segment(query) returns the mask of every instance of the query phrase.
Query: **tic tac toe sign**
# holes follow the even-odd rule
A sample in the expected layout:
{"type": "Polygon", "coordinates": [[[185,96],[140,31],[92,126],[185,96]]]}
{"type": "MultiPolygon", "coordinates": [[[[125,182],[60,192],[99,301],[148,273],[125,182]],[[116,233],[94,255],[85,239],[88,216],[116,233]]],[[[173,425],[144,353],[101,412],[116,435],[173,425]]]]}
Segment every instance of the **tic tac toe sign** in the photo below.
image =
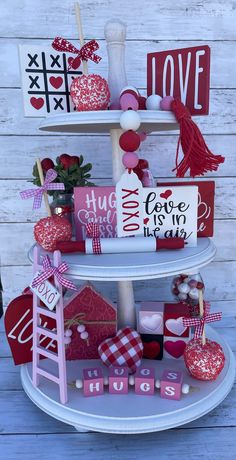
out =
{"type": "Polygon", "coordinates": [[[46,48],[38,47],[30,47],[22,44],[19,48],[22,79],[22,84],[24,103],[24,108],[25,116],[34,117],[44,117],[51,113],[63,113],[74,111],[74,107],[70,95],[70,86],[73,78],[82,74],[81,70],[68,70],[68,62],[69,56],[65,53],[59,53],[50,47],[46,48]]]}
{"type": "Polygon", "coordinates": [[[192,115],[207,115],[209,112],[209,95],[210,73],[210,48],[206,46],[193,47],[152,53],[147,54],[147,92],[148,96],[152,94],[157,94],[163,97],[169,95],[180,98],[183,103],[187,106],[192,115]]]}

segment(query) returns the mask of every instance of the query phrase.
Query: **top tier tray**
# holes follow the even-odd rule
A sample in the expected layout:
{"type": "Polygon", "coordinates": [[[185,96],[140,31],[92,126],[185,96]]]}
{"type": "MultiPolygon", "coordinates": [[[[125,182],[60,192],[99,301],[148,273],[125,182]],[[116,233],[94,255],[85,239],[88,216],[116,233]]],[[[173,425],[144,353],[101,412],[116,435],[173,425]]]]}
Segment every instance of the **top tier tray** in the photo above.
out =
{"type": "MultiPolygon", "coordinates": [[[[74,112],[63,114],[54,115],[49,116],[41,122],[39,129],[43,131],[54,132],[77,133],[106,133],[113,129],[120,129],[120,116],[122,112],[118,110],[104,111],[74,112]]],[[[141,121],[140,131],[163,131],[176,130],[178,129],[178,125],[174,116],[171,112],[165,111],[140,110],[139,113],[141,121]]]]}

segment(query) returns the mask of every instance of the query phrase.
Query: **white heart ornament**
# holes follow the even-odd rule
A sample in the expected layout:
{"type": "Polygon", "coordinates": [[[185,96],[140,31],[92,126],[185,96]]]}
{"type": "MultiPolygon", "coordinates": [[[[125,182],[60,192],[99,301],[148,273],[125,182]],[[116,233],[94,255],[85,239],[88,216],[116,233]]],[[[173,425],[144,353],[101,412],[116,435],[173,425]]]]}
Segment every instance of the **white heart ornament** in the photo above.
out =
{"type": "Polygon", "coordinates": [[[142,327],[152,332],[158,329],[162,326],[163,319],[162,315],[158,314],[154,314],[150,316],[146,316],[142,317],[140,323],[142,327]]]}
{"type": "Polygon", "coordinates": [[[187,327],[182,324],[183,317],[180,317],[176,319],[168,319],[165,324],[167,329],[173,334],[180,336],[186,331],[187,327]]]}

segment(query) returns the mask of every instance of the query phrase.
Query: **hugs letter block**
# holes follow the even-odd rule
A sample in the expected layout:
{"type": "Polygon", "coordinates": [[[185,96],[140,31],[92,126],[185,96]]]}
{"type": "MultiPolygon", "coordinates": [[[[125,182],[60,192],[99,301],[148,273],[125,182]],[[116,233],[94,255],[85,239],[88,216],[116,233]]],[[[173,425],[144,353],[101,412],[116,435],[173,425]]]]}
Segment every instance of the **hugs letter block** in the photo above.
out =
{"type": "Polygon", "coordinates": [[[155,373],[154,368],[152,368],[140,367],[137,371],[135,375],[135,393],[139,395],[153,395],[154,393],[155,373]]]}
{"type": "Polygon", "coordinates": [[[112,394],[127,394],[128,392],[128,377],[129,373],[127,367],[110,367],[109,370],[109,393],[112,394]]]}
{"type": "Polygon", "coordinates": [[[85,368],[87,369],[83,369],[83,380],[84,384],[83,386],[84,396],[95,396],[100,395],[104,393],[104,381],[103,374],[101,368],[85,368]]]}
{"type": "Polygon", "coordinates": [[[138,315],[138,332],[144,334],[153,334],[158,335],[163,334],[163,320],[164,304],[161,302],[142,302],[138,315]]]}
{"type": "Polygon", "coordinates": [[[164,305],[164,336],[177,337],[184,337],[189,338],[190,331],[189,327],[185,327],[182,322],[182,318],[189,315],[189,311],[187,306],[182,303],[169,303],[164,305]]]}
{"type": "Polygon", "coordinates": [[[161,379],[160,396],[165,399],[170,399],[179,400],[181,397],[181,391],[183,380],[183,376],[182,372],[169,370],[164,370],[161,379]]]}

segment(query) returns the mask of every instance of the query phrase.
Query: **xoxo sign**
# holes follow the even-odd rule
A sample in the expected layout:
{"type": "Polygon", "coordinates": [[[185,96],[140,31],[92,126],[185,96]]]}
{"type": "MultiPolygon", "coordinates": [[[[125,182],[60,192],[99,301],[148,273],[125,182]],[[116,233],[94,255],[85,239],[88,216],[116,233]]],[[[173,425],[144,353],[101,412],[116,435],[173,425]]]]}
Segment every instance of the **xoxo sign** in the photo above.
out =
{"type": "MultiPolygon", "coordinates": [[[[51,284],[48,280],[46,280],[41,283],[35,287],[33,288],[31,282],[30,288],[49,309],[49,310],[53,310],[58,301],[60,297],[60,293],[56,290],[55,286],[51,284]]],[[[35,278],[41,273],[39,272],[35,273],[35,278]]]]}
{"type": "Polygon", "coordinates": [[[127,169],[116,186],[117,214],[117,233],[118,237],[138,235],[143,235],[143,203],[142,184],[137,175],[133,171],[129,172],[127,169]]]}

